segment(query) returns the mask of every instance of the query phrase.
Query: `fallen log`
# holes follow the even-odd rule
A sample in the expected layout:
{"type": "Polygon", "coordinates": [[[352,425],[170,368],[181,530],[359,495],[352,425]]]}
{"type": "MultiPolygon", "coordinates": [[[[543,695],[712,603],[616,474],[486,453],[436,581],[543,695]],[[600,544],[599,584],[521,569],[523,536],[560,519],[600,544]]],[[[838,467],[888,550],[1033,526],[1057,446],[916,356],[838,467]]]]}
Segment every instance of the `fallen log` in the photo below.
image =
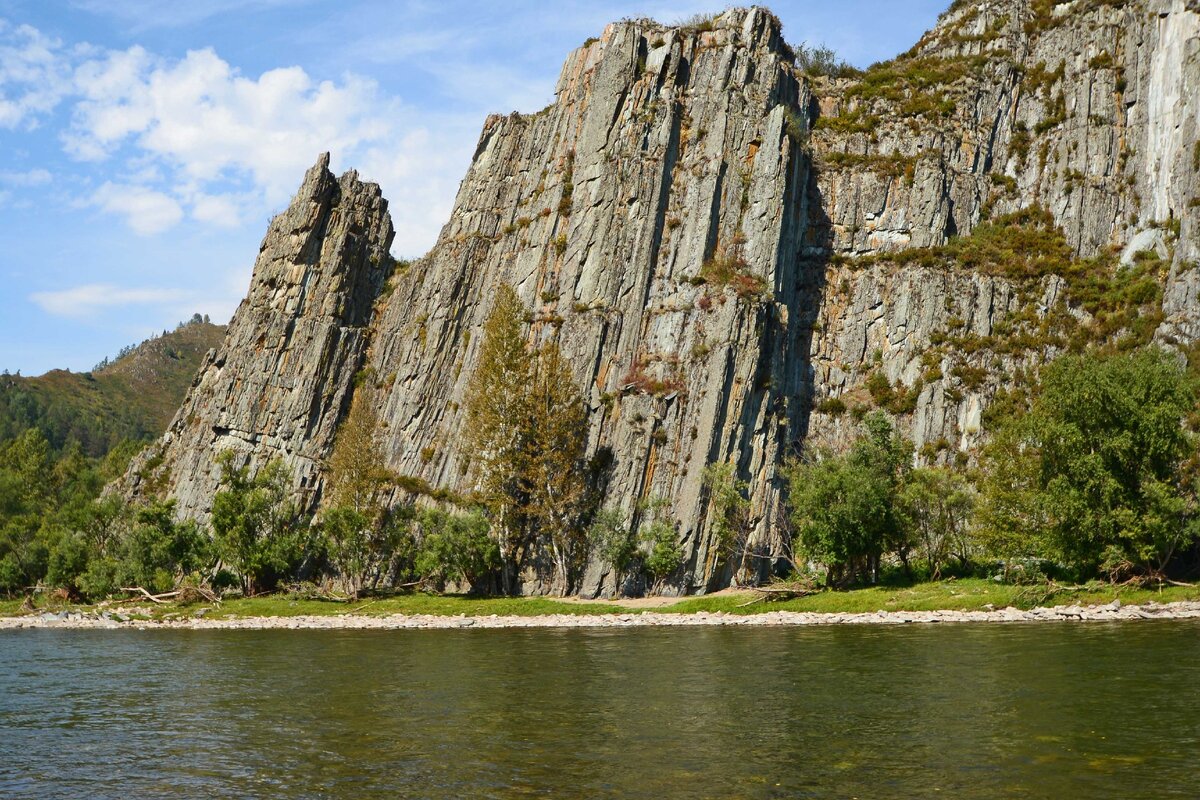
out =
{"type": "Polygon", "coordinates": [[[139,593],[153,602],[160,604],[165,603],[167,599],[173,598],[181,594],[181,591],[175,591],[163,593],[156,595],[151,593],[142,587],[121,587],[119,590],[134,593],[139,593]]]}
{"type": "Polygon", "coordinates": [[[793,599],[818,593],[820,590],[805,586],[782,586],[774,585],[768,586],[751,587],[751,591],[755,592],[757,596],[737,606],[739,608],[770,600],[793,599]]]}

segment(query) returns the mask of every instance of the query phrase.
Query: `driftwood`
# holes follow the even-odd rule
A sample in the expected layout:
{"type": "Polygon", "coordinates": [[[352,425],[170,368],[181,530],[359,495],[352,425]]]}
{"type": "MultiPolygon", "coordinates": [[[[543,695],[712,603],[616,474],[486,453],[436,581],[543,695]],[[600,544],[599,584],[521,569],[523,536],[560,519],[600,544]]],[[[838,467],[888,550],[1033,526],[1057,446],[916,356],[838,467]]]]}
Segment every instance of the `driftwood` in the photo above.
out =
{"type": "MultiPolygon", "coordinates": [[[[146,599],[159,604],[165,603],[167,599],[178,597],[182,592],[178,590],[156,595],[151,593],[142,587],[121,587],[120,590],[126,592],[139,593],[146,599]]],[[[143,598],[131,598],[135,600],[143,598]]]]}
{"type": "Polygon", "coordinates": [[[774,584],[775,585],[753,587],[752,591],[757,595],[736,607],[740,608],[771,600],[780,600],[793,599],[817,593],[819,590],[807,585],[793,585],[793,586],[774,584]]]}
{"type": "Polygon", "coordinates": [[[127,603],[146,599],[159,604],[165,603],[167,600],[174,599],[184,603],[202,600],[215,603],[219,602],[219,598],[213,591],[201,586],[183,586],[182,588],[169,592],[154,594],[142,587],[121,587],[121,591],[133,593],[141,596],[126,599],[118,602],[127,603]]]}

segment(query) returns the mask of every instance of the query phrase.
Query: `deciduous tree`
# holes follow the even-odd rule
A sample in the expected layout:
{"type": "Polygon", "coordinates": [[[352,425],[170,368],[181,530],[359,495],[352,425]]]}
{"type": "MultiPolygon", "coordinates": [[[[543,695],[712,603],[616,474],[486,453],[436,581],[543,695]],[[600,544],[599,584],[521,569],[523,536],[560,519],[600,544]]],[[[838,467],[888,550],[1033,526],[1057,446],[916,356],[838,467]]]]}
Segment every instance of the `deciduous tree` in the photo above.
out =
{"type": "Polygon", "coordinates": [[[908,547],[904,529],[897,511],[897,496],[909,467],[911,445],[895,433],[887,417],[879,411],[864,418],[864,432],[845,455],[823,455],[791,466],[787,471],[797,550],[808,559],[825,565],[829,585],[846,583],[864,577],[877,579],[882,553],[908,547]]]}
{"type": "Polygon", "coordinates": [[[524,434],[527,449],[524,461],[523,481],[527,488],[527,515],[551,550],[554,566],[553,590],[562,596],[568,593],[586,542],[583,519],[587,494],[585,475],[585,454],[587,442],[587,416],[582,396],[576,385],[570,368],[556,345],[548,344],[541,349],[536,360],[535,373],[527,411],[527,429],[524,434]]]}
{"type": "Polygon", "coordinates": [[[505,592],[511,592],[517,556],[524,545],[526,528],[523,512],[527,499],[525,482],[528,397],[533,380],[533,361],[522,332],[526,309],[512,288],[503,284],[496,294],[492,309],[485,324],[478,362],[467,389],[465,444],[478,491],[490,514],[502,565],[502,581],[505,592]]]}
{"type": "Polygon", "coordinates": [[[1131,353],[1111,355],[1093,353],[1061,358],[1045,368],[1031,411],[1014,419],[1000,435],[985,460],[984,517],[985,536],[1005,525],[1026,541],[1040,545],[1041,552],[1085,575],[1101,572],[1111,575],[1161,573],[1176,552],[1197,539],[1196,488],[1184,465],[1196,452],[1196,441],[1184,420],[1196,407],[1195,388],[1174,355],[1153,347],[1131,353]]]}
{"type": "Polygon", "coordinates": [[[277,459],[269,463],[252,477],[248,466],[234,467],[236,456],[233,451],[226,451],[218,457],[222,488],[214,497],[211,522],[220,555],[241,577],[244,592],[248,595],[273,588],[283,577],[291,577],[309,553],[307,527],[298,519],[297,510],[288,495],[290,477],[282,461],[277,459]]]}
{"type": "Polygon", "coordinates": [[[385,508],[383,495],[392,480],[393,474],[387,467],[377,435],[379,427],[375,392],[368,386],[361,386],[356,391],[347,417],[340,426],[328,465],[329,494],[330,504],[322,513],[320,526],[327,539],[329,557],[347,593],[356,598],[362,591],[374,588],[397,569],[399,561],[412,561],[412,509],[407,506],[385,508]]]}

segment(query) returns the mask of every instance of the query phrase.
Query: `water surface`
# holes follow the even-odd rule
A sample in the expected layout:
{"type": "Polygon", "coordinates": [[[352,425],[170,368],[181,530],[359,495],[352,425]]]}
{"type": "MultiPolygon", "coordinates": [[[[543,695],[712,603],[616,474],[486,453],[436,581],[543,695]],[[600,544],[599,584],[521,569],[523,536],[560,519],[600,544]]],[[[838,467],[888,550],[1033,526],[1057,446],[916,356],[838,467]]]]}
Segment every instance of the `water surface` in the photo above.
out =
{"type": "Polygon", "coordinates": [[[339,631],[19,631],[0,633],[0,797],[679,797],[947,797],[1197,797],[1200,785],[1200,625],[1193,621],[1086,624],[730,629],[339,631]]]}

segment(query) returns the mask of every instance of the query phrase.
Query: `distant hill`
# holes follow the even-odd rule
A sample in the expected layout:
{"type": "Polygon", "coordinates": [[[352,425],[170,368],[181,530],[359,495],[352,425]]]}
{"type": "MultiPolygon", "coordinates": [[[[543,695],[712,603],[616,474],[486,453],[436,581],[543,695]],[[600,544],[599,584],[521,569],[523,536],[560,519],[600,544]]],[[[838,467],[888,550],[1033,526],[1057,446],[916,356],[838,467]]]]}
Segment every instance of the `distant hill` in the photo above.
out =
{"type": "Polygon", "coordinates": [[[39,427],[57,450],[76,440],[88,455],[101,456],[123,439],[146,440],[162,435],[180,404],[207,351],[222,343],[226,326],[214,325],[198,317],[174,330],[124,350],[115,360],[103,362],[90,372],[78,373],[56,369],[38,377],[0,376],[0,443],[16,436],[31,427],[39,427]]]}

